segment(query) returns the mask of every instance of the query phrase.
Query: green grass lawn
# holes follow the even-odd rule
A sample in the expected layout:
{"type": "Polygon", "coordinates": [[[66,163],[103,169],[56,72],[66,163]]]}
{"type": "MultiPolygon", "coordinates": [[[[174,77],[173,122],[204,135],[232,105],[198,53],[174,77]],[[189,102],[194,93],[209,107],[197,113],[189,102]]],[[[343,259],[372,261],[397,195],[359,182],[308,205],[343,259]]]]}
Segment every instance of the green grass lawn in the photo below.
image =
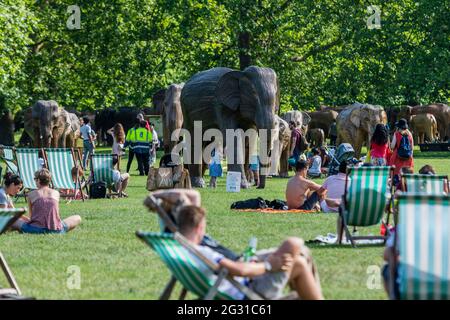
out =
{"type": "MultiPolygon", "coordinates": [[[[80,227],[67,235],[27,235],[10,232],[0,237],[0,248],[8,261],[24,294],[41,299],[156,299],[170,276],[169,272],[153,251],[134,236],[136,230],[159,231],[156,215],[148,212],[142,204],[147,192],[145,188],[145,178],[137,176],[134,170],[138,165],[134,162],[130,186],[128,190],[129,198],[108,200],[90,200],[84,203],[77,201],[70,203],[61,202],[61,217],[79,213],[83,220],[80,227]],[[67,283],[70,279],[69,266],[79,266],[81,274],[81,289],[69,289],[67,283]]],[[[258,239],[258,248],[277,246],[286,236],[297,236],[307,240],[329,232],[335,233],[336,219],[335,214],[278,214],[236,213],[229,209],[231,202],[260,196],[266,199],[283,199],[287,180],[274,178],[268,180],[266,190],[251,189],[232,194],[225,192],[225,178],[221,178],[217,190],[201,189],[202,202],[208,211],[208,232],[225,245],[239,252],[245,248],[250,237],[255,235],[258,239]]],[[[382,289],[376,287],[382,280],[371,277],[367,270],[371,266],[383,266],[382,247],[361,247],[357,248],[310,246],[319,270],[324,295],[326,299],[385,299],[386,295],[382,289]],[[369,289],[367,283],[376,284],[374,289],[369,289]]],[[[415,152],[415,170],[426,164],[432,164],[439,173],[450,175],[450,153],[425,153],[415,152]]],[[[366,232],[379,233],[379,227],[373,227],[366,232]]],[[[21,199],[17,206],[26,204],[21,199]]],[[[6,282],[0,277],[0,286],[6,282]]]]}

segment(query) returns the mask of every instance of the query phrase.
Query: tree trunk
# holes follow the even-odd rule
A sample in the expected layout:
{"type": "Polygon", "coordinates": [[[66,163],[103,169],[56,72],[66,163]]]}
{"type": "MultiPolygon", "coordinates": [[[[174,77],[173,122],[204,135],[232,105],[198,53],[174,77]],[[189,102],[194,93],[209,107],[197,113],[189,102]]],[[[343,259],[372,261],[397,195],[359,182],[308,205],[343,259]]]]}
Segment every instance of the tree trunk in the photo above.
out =
{"type": "Polygon", "coordinates": [[[251,65],[250,46],[250,33],[246,31],[239,33],[238,45],[239,51],[240,70],[243,70],[251,65]]]}

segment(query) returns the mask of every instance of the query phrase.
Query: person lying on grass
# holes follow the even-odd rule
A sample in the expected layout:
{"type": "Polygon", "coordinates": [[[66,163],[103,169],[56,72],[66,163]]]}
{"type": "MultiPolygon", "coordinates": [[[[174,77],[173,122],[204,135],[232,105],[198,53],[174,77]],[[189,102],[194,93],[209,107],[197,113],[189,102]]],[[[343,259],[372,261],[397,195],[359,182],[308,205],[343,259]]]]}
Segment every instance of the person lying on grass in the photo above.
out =
{"type": "Polygon", "coordinates": [[[308,179],[307,180],[308,168],[308,163],[304,160],[298,160],[296,164],[296,174],[288,181],[286,189],[286,198],[288,209],[313,210],[321,200],[326,200],[329,207],[336,207],[340,204],[330,199],[326,199],[327,190],[318,184],[308,179]]]}
{"type": "MultiPolygon", "coordinates": [[[[235,261],[228,259],[219,253],[201,244],[204,235],[206,230],[206,210],[197,206],[189,205],[181,208],[179,215],[179,225],[180,233],[184,235],[196,248],[200,252],[208,259],[222,267],[226,268],[231,276],[236,276],[235,280],[248,287],[262,296],[268,299],[275,299],[280,298],[283,294],[284,287],[289,284],[292,289],[294,289],[302,300],[319,300],[323,299],[321,288],[319,282],[315,277],[307,260],[302,254],[302,250],[304,250],[303,240],[292,237],[284,241],[275,251],[258,258],[262,259],[257,262],[247,262],[235,261]],[[250,280],[240,278],[238,277],[246,277],[250,280]]],[[[226,293],[236,299],[245,299],[244,295],[225,280],[219,286],[219,291],[226,293]]]]}
{"type": "Polygon", "coordinates": [[[65,233],[73,229],[81,223],[81,217],[78,215],[74,215],[62,220],[59,211],[59,200],[60,196],[59,192],[50,188],[51,174],[48,169],[43,168],[35,173],[35,179],[38,189],[30,192],[27,197],[28,203],[28,208],[29,217],[23,216],[13,224],[12,229],[25,233],[43,234],[44,233],[65,233]]]}

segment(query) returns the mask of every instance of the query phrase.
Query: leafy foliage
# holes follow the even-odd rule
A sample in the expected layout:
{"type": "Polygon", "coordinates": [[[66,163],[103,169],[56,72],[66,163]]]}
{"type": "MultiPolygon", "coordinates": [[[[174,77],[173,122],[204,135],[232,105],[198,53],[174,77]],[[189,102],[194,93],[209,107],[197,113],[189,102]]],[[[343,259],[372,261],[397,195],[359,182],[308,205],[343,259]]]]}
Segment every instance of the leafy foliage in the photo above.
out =
{"type": "Polygon", "coordinates": [[[381,0],[372,2],[343,0],[301,1],[283,0],[151,0],[133,1],[121,0],[75,1],[81,10],[81,30],[70,30],[65,26],[69,16],[67,9],[74,1],[60,0],[4,0],[0,6],[0,93],[6,98],[8,106],[14,110],[26,107],[37,99],[53,99],[71,109],[96,109],[104,107],[133,106],[150,106],[153,92],[172,83],[185,81],[196,72],[212,67],[223,66],[241,69],[251,64],[273,68],[279,74],[282,96],[282,111],[294,108],[311,109],[323,104],[339,105],[360,101],[389,106],[393,105],[447,102],[449,98],[450,60],[450,6],[448,1],[436,0],[381,0]],[[368,5],[378,5],[381,10],[381,29],[369,29],[366,24],[370,13],[366,10],[368,5]]]}

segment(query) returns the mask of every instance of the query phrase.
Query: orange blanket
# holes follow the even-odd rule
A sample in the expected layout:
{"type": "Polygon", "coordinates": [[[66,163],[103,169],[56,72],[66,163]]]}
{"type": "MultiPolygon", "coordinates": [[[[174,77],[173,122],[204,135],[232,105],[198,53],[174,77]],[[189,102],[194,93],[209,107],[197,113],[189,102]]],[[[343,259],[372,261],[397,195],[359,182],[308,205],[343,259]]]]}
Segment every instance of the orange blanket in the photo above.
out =
{"type": "Polygon", "coordinates": [[[289,213],[304,214],[308,214],[315,213],[318,211],[312,210],[302,210],[298,209],[288,210],[277,210],[269,208],[265,209],[232,209],[233,211],[244,212],[250,212],[269,213],[289,213]]]}

